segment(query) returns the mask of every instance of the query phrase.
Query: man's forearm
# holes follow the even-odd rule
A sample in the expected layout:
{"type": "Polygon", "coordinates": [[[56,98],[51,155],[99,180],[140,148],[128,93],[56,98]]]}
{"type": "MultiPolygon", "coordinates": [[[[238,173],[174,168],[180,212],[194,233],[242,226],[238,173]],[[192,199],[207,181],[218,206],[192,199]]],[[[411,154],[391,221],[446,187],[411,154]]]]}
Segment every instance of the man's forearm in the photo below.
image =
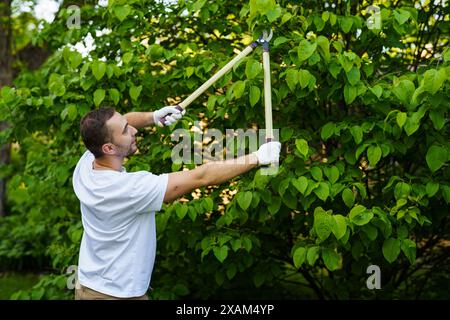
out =
{"type": "Polygon", "coordinates": [[[210,162],[199,167],[198,170],[199,170],[205,185],[217,185],[227,181],[248,171],[258,166],[258,161],[257,157],[253,154],[248,154],[250,155],[243,156],[236,159],[231,159],[223,161],[216,161],[210,162]]]}
{"type": "Polygon", "coordinates": [[[139,129],[147,126],[154,125],[154,121],[153,112],[131,112],[124,115],[127,120],[129,124],[137,129],[139,129]]]}

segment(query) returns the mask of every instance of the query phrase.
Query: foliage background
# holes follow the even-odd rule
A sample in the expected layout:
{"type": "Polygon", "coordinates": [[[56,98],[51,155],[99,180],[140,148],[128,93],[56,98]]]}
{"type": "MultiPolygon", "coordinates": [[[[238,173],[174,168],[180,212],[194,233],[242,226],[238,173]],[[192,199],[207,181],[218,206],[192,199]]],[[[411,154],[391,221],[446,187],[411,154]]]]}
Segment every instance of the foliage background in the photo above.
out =
{"type": "MultiPolygon", "coordinates": [[[[68,266],[76,265],[82,230],[78,203],[71,186],[71,174],[84,149],[78,133],[78,121],[89,109],[112,104],[120,112],[151,110],[176,102],[186,97],[270,24],[275,33],[271,50],[272,90],[275,128],[279,128],[283,148],[279,175],[267,178],[255,170],[221,186],[201,189],[165,208],[157,215],[158,249],[150,296],[154,299],[259,298],[304,299],[449,298],[449,220],[449,96],[448,5],[443,1],[377,1],[381,10],[382,30],[371,30],[367,26],[369,1],[295,1],[253,0],[246,2],[208,0],[170,2],[135,0],[115,0],[105,7],[80,1],[82,23],[80,29],[69,29],[65,23],[74,13],[63,3],[53,23],[41,23],[41,28],[23,39],[52,52],[44,64],[34,72],[21,65],[13,86],[1,88],[0,115],[12,125],[1,133],[1,143],[13,142],[12,163],[1,167],[1,175],[8,178],[8,216],[0,219],[0,269],[44,271],[46,275],[31,291],[18,291],[13,299],[71,299],[74,293],[66,288],[68,266]],[[366,268],[373,263],[381,267],[382,290],[368,290],[366,268]],[[72,48],[90,33],[95,40],[95,49],[84,56],[72,48]],[[111,30],[100,35],[98,30],[111,30]]],[[[263,127],[261,50],[257,50],[189,107],[186,117],[173,128],[150,128],[140,132],[139,154],[127,160],[127,171],[148,170],[158,174],[183,169],[170,161],[173,144],[169,133],[176,128],[190,129],[196,120],[206,129],[263,127]]]]}

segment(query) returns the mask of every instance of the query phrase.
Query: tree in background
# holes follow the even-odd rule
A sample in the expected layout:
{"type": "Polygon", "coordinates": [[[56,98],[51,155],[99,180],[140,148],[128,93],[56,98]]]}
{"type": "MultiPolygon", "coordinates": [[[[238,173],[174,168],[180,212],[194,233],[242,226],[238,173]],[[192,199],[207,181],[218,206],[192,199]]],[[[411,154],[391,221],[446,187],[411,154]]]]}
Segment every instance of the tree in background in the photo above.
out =
{"type": "MultiPolygon", "coordinates": [[[[254,171],[228,184],[199,190],[162,210],[157,216],[158,252],[152,283],[152,298],[309,298],[332,299],[361,298],[448,298],[449,233],[448,204],[450,200],[448,114],[449,89],[448,6],[443,2],[377,1],[382,24],[367,24],[373,4],[365,1],[300,1],[252,0],[245,4],[232,1],[188,1],[168,2],[116,0],[104,7],[94,4],[80,4],[82,24],[69,30],[66,23],[74,12],[63,5],[53,23],[45,25],[32,41],[53,53],[36,72],[22,71],[12,86],[1,89],[0,113],[12,126],[1,135],[4,140],[20,144],[6,170],[12,173],[8,188],[8,203],[12,213],[0,223],[0,265],[7,267],[35,267],[51,273],[29,292],[17,292],[15,298],[72,298],[72,293],[66,288],[68,267],[75,264],[82,231],[78,204],[71,188],[71,174],[83,148],[78,131],[78,120],[90,109],[111,104],[120,112],[151,110],[182,100],[248,44],[268,25],[276,32],[271,47],[272,90],[275,128],[279,128],[283,150],[279,173],[272,177],[254,171]],[[382,290],[370,290],[366,285],[370,265],[380,266],[382,290]],[[76,51],[92,37],[96,47],[88,53],[76,51]]],[[[203,128],[233,129],[263,126],[261,53],[259,48],[189,107],[186,117],[174,128],[151,128],[141,133],[138,154],[127,161],[127,171],[148,170],[158,174],[194,165],[171,163],[172,142],[170,134],[176,128],[191,129],[197,120],[203,128]]]]}
{"type": "MultiPolygon", "coordinates": [[[[0,3],[0,89],[4,86],[10,86],[18,73],[22,70],[35,70],[47,59],[48,54],[43,48],[35,46],[30,43],[34,32],[33,31],[37,26],[37,20],[29,13],[23,12],[19,15],[15,14],[21,4],[21,0],[14,3],[10,0],[2,0],[0,3]]],[[[6,215],[7,211],[5,207],[6,203],[6,184],[7,174],[0,174],[0,216],[6,215]]],[[[10,160],[11,148],[11,144],[7,143],[0,146],[0,164],[8,164],[10,160]]],[[[0,121],[0,132],[8,128],[8,123],[4,121],[0,121]]]]}

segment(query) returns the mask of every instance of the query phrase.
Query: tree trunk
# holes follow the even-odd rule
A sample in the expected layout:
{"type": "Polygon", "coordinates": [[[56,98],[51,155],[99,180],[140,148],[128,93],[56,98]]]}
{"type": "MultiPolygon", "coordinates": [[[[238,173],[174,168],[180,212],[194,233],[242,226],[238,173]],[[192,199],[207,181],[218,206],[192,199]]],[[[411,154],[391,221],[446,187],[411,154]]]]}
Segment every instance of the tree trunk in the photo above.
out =
{"type": "MultiPolygon", "coordinates": [[[[11,34],[12,30],[11,25],[11,0],[0,0],[0,89],[4,86],[12,84],[12,62],[11,41],[12,37],[11,34]]],[[[0,177],[0,216],[6,215],[5,205],[6,199],[6,177],[0,177]]],[[[10,144],[0,146],[0,166],[8,164],[10,160],[10,144]]],[[[7,127],[7,123],[0,121],[0,131],[5,129],[7,127]]]]}

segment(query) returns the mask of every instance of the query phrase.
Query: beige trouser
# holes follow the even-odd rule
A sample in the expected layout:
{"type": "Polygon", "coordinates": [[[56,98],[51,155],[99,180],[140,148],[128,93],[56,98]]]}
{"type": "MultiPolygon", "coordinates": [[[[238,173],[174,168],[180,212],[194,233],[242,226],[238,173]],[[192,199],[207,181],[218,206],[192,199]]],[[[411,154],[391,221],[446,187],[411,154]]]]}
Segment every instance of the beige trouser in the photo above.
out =
{"type": "Polygon", "coordinates": [[[84,286],[80,285],[80,289],[76,288],[75,291],[75,300],[148,300],[148,296],[145,294],[141,296],[137,297],[125,298],[116,297],[101,293],[97,291],[91,289],[84,286]]]}

